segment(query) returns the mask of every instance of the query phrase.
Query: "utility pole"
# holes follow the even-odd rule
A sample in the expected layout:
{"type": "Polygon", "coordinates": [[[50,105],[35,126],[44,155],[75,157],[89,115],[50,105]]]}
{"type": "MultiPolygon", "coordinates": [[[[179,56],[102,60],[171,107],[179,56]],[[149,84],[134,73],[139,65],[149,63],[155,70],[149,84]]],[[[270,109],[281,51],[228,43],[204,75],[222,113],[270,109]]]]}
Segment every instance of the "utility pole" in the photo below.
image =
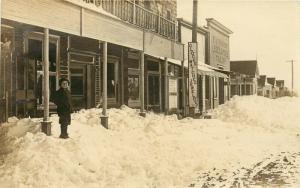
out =
{"type": "MultiPolygon", "coordinates": [[[[193,0],[193,11],[192,30],[192,43],[194,43],[196,47],[196,49],[193,49],[196,53],[194,58],[192,58],[194,62],[192,63],[195,64],[191,67],[189,66],[189,75],[189,87],[194,87],[194,88],[196,92],[194,92],[191,94],[189,94],[189,96],[193,96],[193,98],[196,97],[196,102],[194,101],[195,104],[193,105],[192,106],[189,102],[190,107],[195,105],[194,110],[194,117],[200,117],[199,101],[198,86],[198,73],[197,75],[198,67],[198,59],[197,48],[198,50],[197,43],[197,25],[198,7],[198,0],[193,0]],[[190,80],[193,79],[194,81],[190,80]]],[[[190,89],[189,92],[192,92],[192,89],[190,89]]],[[[189,56],[189,61],[191,60],[189,56]]]]}
{"type": "Polygon", "coordinates": [[[289,60],[286,62],[291,62],[291,69],[292,73],[291,76],[292,74],[292,78],[291,85],[292,83],[291,87],[291,91],[293,96],[294,90],[293,88],[294,84],[294,76],[293,63],[296,61],[292,59],[293,60],[289,60]]]}
{"type": "Polygon", "coordinates": [[[192,42],[197,42],[197,20],[198,0],[193,0],[193,18],[192,25],[193,23],[192,36],[192,42]]]}

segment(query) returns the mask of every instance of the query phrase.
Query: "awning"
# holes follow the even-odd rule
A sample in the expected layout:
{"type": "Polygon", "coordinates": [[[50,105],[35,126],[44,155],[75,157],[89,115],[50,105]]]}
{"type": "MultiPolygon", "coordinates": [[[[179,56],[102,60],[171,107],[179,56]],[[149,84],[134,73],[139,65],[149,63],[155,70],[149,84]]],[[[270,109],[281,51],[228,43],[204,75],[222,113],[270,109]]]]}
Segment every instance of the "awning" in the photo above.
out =
{"type": "Polygon", "coordinates": [[[205,66],[213,70],[214,70],[214,71],[219,73],[219,77],[230,78],[229,77],[230,73],[233,73],[231,71],[223,70],[216,67],[215,67],[205,64],[205,66]],[[225,77],[224,76],[225,74],[225,77]]]}
{"type": "MultiPolygon", "coordinates": [[[[181,61],[179,60],[174,59],[170,58],[167,58],[167,61],[174,64],[181,66],[181,61]]],[[[158,59],[161,60],[165,60],[165,58],[164,57],[152,55],[148,53],[145,53],[145,54],[158,59]]]]}
{"type": "MultiPolygon", "coordinates": [[[[219,72],[215,69],[219,69],[214,67],[213,67],[209,65],[203,63],[199,63],[198,66],[198,74],[203,75],[219,77],[225,78],[229,78],[228,75],[225,74],[221,72],[219,72]]],[[[171,63],[181,66],[181,62],[180,60],[176,60],[171,58],[167,58],[167,60],[170,64],[171,63]]],[[[158,56],[151,55],[146,53],[146,54],[158,59],[163,60],[166,58],[158,56]]],[[[186,60],[184,63],[185,68],[188,68],[187,65],[188,64],[186,60]]],[[[228,72],[229,74],[229,71],[228,72]]]]}
{"type": "Polygon", "coordinates": [[[181,61],[180,60],[170,59],[172,58],[167,58],[168,62],[181,66],[181,61]]]}
{"type": "Polygon", "coordinates": [[[225,74],[217,71],[212,68],[215,68],[211,66],[206,64],[199,64],[198,67],[198,74],[206,75],[211,76],[221,77],[223,78],[227,78],[229,77],[225,74]]]}
{"type": "Polygon", "coordinates": [[[198,67],[198,74],[202,75],[215,76],[215,71],[211,69],[208,68],[202,64],[199,64],[198,67]]]}

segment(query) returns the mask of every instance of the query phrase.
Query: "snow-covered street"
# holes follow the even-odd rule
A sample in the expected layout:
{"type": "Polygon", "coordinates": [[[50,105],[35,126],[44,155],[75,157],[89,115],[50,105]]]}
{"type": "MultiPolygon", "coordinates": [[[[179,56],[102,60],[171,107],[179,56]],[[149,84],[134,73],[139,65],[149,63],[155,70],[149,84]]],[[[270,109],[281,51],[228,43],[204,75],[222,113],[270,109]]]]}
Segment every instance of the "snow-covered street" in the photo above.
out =
{"type": "Polygon", "coordinates": [[[69,129],[70,139],[65,140],[58,138],[60,131],[57,116],[52,116],[52,136],[48,137],[39,131],[39,119],[24,119],[10,118],[8,123],[3,126],[0,131],[0,188],[32,187],[36,188],[45,187],[51,187],[58,188],[62,187],[113,188],[163,188],[214,187],[300,187],[300,99],[287,97],[274,100],[256,96],[245,96],[243,97],[235,97],[224,105],[220,106],[212,112],[213,119],[198,119],[186,118],[178,121],[175,115],[167,116],[150,113],[144,118],[138,115],[138,110],[124,106],[120,109],[109,109],[109,131],[100,126],[100,118],[101,109],[93,109],[85,110],[72,114],[72,123],[69,129]]]}

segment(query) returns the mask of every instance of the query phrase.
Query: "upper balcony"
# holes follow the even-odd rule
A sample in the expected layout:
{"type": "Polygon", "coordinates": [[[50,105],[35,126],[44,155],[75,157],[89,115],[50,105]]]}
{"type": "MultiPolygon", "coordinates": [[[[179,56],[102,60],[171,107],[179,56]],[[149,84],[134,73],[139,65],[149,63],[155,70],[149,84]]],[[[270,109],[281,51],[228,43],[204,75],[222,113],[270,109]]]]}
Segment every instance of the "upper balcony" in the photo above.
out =
{"type": "Polygon", "coordinates": [[[77,1],[82,1],[87,4],[90,4],[94,6],[99,10],[103,10],[119,18],[124,21],[135,25],[143,29],[157,33],[169,39],[176,40],[176,22],[163,17],[162,17],[160,13],[156,13],[145,8],[137,4],[132,0],[74,0],[77,1]]]}

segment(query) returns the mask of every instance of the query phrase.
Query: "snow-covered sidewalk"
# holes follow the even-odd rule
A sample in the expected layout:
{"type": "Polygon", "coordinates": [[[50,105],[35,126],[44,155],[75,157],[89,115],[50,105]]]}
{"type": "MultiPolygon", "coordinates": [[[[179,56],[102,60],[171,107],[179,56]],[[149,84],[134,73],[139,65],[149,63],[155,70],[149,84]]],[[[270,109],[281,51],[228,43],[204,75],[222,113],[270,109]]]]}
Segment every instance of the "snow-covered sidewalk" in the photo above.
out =
{"type": "Polygon", "coordinates": [[[129,108],[125,106],[120,109],[109,109],[109,122],[111,129],[107,130],[100,126],[100,109],[83,110],[77,113],[72,114],[72,124],[69,129],[70,139],[66,140],[58,139],[59,131],[58,116],[51,117],[53,124],[53,135],[48,137],[39,132],[39,119],[21,119],[11,118],[8,124],[1,128],[0,135],[0,187],[56,187],[69,187],[142,188],[201,187],[205,184],[214,187],[236,185],[255,186],[266,186],[272,187],[274,181],[269,184],[255,184],[251,181],[244,181],[245,177],[257,177],[258,182],[267,182],[258,178],[258,174],[263,174],[269,164],[274,161],[280,161],[277,166],[282,173],[280,177],[286,177],[286,182],[296,185],[296,181],[299,180],[299,159],[298,155],[300,151],[300,98],[283,98],[274,100],[255,96],[235,97],[230,101],[216,109],[212,112],[214,119],[197,119],[186,118],[182,120],[177,120],[176,116],[167,116],[150,113],[144,118],[139,116],[137,110],[129,108]],[[219,184],[226,181],[213,180],[220,177],[226,179],[227,183],[219,184]]]}

